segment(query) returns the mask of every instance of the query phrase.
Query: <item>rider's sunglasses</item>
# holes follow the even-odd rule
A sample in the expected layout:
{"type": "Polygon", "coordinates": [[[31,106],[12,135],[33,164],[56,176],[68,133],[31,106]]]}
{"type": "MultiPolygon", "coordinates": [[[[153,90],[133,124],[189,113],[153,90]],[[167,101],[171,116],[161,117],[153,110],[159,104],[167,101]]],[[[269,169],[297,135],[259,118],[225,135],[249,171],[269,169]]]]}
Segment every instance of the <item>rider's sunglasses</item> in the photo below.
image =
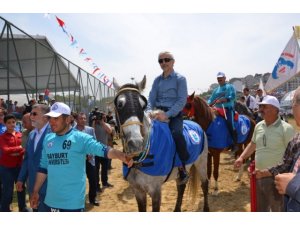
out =
{"type": "Polygon", "coordinates": [[[174,59],[171,58],[163,58],[158,60],[159,64],[162,64],[163,62],[163,61],[167,63],[171,61],[172,60],[174,59]]]}

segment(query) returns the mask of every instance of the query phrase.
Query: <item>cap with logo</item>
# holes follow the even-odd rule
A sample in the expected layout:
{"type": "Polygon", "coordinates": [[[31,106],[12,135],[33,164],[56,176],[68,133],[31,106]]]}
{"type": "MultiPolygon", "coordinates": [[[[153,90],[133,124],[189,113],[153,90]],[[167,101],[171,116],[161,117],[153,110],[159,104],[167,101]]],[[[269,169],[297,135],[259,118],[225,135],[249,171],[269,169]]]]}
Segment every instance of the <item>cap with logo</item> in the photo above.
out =
{"type": "Polygon", "coordinates": [[[217,78],[225,77],[225,73],[221,72],[218,72],[217,74],[217,78]]]}
{"type": "Polygon", "coordinates": [[[260,105],[272,105],[277,108],[280,109],[280,105],[278,99],[276,97],[268,95],[267,95],[263,98],[262,102],[257,103],[260,105]]]}
{"type": "Polygon", "coordinates": [[[61,116],[62,114],[67,115],[71,115],[71,111],[69,107],[69,106],[64,103],[60,102],[57,102],[53,104],[50,109],[50,112],[44,115],[51,117],[56,117],[54,118],[61,116]]]}

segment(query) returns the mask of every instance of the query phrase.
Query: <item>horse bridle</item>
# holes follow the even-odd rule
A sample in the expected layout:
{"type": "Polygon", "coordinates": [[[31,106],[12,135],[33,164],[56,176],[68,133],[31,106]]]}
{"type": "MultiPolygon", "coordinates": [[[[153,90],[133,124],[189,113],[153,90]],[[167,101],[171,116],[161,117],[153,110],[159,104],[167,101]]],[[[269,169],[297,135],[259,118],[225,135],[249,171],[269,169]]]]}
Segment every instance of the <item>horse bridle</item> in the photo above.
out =
{"type": "MultiPolygon", "coordinates": [[[[119,117],[118,111],[115,106],[115,110],[118,123],[119,124],[121,129],[119,129],[123,131],[123,128],[128,126],[133,125],[135,124],[140,126],[143,127],[144,125],[139,121],[132,121],[125,123],[121,125],[119,117]]],[[[125,91],[135,91],[139,93],[140,94],[139,90],[135,88],[131,88],[127,87],[129,88],[124,88],[119,90],[115,98],[117,99],[120,94],[121,93],[125,91]]],[[[116,105],[115,103],[114,105],[116,105]]]]}
{"type": "MultiPolygon", "coordinates": [[[[123,147],[123,150],[126,154],[128,147],[128,145],[126,141],[125,143],[124,137],[125,137],[124,133],[123,128],[132,125],[139,125],[140,127],[141,133],[143,138],[145,138],[145,134],[143,129],[144,125],[144,124],[139,121],[130,121],[126,123],[122,124],[121,125],[119,114],[115,104],[114,104],[117,122],[120,125],[121,139],[123,147]]],[[[140,153],[139,154],[140,157],[136,160],[134,160],[134,163],[139,163],[143,161],[147,156],[149,152],[150,146],[150,131],[149,134],[145,143],[145,147],[144,147],[142,152],[140,153]]],[[[120,94],[125,91],[133,91],[137,92],[145,101],[147,105],[147,101],[146,98],[142,95],[141,95],[139,90],[136,88],[127,87],[127,88],[120,89],[117,93],[115,99],[117,99],[120,94]]]]}

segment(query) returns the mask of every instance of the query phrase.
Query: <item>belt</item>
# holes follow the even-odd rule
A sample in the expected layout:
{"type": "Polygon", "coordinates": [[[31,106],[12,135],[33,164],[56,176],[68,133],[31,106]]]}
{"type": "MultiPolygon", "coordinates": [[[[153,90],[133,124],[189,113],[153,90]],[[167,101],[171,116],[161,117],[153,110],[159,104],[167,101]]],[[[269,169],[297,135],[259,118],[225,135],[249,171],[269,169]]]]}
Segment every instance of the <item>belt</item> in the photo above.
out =
{"type": "Polygon", "coordinates": [[[156,108],[161,110],[165,112],[169,111],[170,108],[169,107],[159,106],[157,107],[156,108]]]}

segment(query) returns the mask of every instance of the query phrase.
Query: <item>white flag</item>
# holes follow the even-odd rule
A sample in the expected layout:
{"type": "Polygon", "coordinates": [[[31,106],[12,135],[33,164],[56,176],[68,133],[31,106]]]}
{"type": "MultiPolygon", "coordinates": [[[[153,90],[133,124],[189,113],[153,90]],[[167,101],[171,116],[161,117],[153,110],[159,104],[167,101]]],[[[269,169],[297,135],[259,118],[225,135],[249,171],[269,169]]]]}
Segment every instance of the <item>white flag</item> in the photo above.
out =
{"type": "Polygon", "coordinates": [[[267,92],[276,88],[289,80],[294,76],[295,76],[298,71],[299,51],[299,46],[296,38],[294,34],[293,34],[282,53],[275,66],[265,86],[265,89],[267,92]]]}
{"type": "Polygon", "coordinates": [[[263,96],[267,95],[266,94],[265,89],[263,83],[262,78],[260,78],[259,89],[261,89],[263,92],[263,96]]]}

